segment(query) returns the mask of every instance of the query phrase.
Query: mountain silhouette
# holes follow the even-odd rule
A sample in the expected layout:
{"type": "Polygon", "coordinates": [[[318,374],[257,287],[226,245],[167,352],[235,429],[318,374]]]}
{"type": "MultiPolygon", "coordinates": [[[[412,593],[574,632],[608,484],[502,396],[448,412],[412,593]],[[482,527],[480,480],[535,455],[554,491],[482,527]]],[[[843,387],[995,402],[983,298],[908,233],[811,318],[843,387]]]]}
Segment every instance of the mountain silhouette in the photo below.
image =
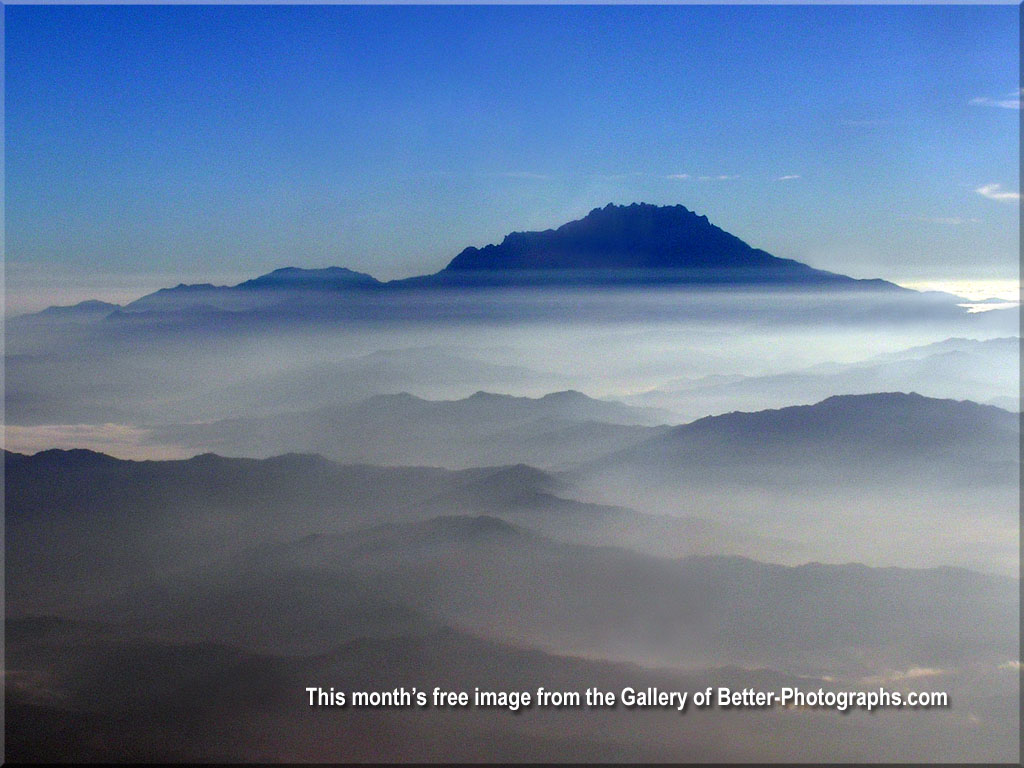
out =
{"type": "Polygon", "coordinates": [[[627,206],[610,204],[593,210],[581,219],[541,232],[512,232],[498,245],[466,248],[439,273],[412,282],[453,285],[480,283],[615,283],[719,285],[728,284],[757,285],[763,284],[898,289],[894,284],[881,280],[861,280],[816,269],[796,261],[776,257],[753,247],[682,205],[666,206],[637,203],[627,206]]]}
{"type": "Polygon", "coordinates": [[[372,287],[380,284],[378,280],[367,274],[340,267],[330,267],[319,269],[304,269],[293,267],[286,267],[241,283],[234,287],[243,290],[284,289],[300,289],[309,288],[317,290],[333,289],[347,289],[355,287],[372,287]]]}
{"type": "Polygon", "coordinates": [[[750,245],[682,205],[660,206],[645,203],[609,204],[549,231],[511,232],[500,244],[466,248],[437,273],[383,282],[367,274],[336,266],[316,269],[285,267],[235,285],[182,284],[150,293],[122,307],[110,306],[106,314],[114,318],[175,315],[238,316],[266,315],[299,318],[350,310],[361,316],[368,311],[359,298],[368,296],[374,307],[386,298],[416,293],[418,289],[457,289],[473,287],[602,286],[755,287],[792,288],[847,291],[851,289],[918,295],[884,280],[855,278],[810,267],[798,261],[776,257],[750,245]]]}
{"type": "Polygon", "coordinates": [[[339,294],[376,289],[383,285],[370,275],[339,267],[312,269],[285,267],[232,286],[218,286],[210,284],[181,284],[172,288],[161,289],[138,299],[117,310],[119,314],[180,311],[235,312],[253,311],[294,301],[336,301],[339,294]]]}

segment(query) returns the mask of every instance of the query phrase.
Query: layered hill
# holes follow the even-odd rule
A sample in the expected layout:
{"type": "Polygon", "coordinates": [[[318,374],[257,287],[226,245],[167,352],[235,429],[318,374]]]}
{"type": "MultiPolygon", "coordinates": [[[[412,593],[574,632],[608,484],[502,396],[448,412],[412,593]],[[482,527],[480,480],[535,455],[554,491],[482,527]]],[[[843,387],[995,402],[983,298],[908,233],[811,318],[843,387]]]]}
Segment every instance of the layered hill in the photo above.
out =
{"type": "Polygon", "coordinates": [[[1020,339],[1015,336],[989,339],[950,338],[939,342],[875,356],[853,363],[824,363],[787,372],[761,376],[727,375],[674,380],[628,398],[634,404],[668,408],[689,419],[739,410],[744,411],[815,403],[832,395],[886,392],[914,392],[936,398],[968,399],[1016,411],[1020,410],[1020,339]]]}
{"type": "Polygon", "coordinates": [[[5,456],[8,479],[8,614],[13,618],[44,614],[127,623],[166,636],[237,643],[261,650],[324,652],[344,637],[420,633],[442,624],[494,639],[582,654],[682,665],[736,663],[862,674],[877,670],[878,659],[863,649],[884,650],[886,662],[901,667],[1003,662],[1013,650],[1017,580],[950,568],[911,569],[819,564],[785,567],[734,557],[664,558],[616,546],[589,546],[555,540],[513,521],[518,504],[543,509],[551,517],[575,512],[565,500],[558,504],[558,480],[526,467],[461,472],[345,467],[302,456],[250,462],[209,456],[188,461],[126,462],[82,451],[5,456]],[[451,513],[480,494],[494,499],[506,518],[451,513]]]}
{"type": "Polygon", "coordinates": [[[832,396],[814,405],[710,416],[675,428],[595,462],[588,470],[597,474],[608,473],[675,483],[688,479],[735,482],[744,479],[787,484],[800,475],[808,479],[900,481],[912,470],[917,480],[927,477],[974,482],[1011,481],[1018,457],[1019,416],[996,407],[971,402],[931,398],[912,393],[879,393],[875,394],[832,396]]]}
{"type": "Polygon", "coordinates": [[[157,428],[152,431],[154,441],[186,446],[195,452],[211,451],[228,455],[264,457],[291,452],[319,453],[337,461],[454,467],[486,466],[524,462],[544,467],[562,468],[596,458],[614,447],[627,447],[657,434],[665,415],[658,411],[590,398],[577,391],[554,392],[536,399],[481,392],[464,399],[437,401],[424,399],[405,393],[375,396],[360,402],[305,411],[157,428]]]}

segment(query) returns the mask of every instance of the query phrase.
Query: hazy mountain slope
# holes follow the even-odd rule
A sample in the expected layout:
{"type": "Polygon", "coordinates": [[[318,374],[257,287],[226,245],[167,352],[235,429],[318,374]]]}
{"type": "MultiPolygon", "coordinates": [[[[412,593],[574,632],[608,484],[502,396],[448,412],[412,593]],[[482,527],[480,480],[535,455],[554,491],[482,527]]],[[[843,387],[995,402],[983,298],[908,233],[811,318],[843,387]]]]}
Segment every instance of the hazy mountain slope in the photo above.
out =
{"type": "Polygon", "coordinates": [[[216,511],[219,515],[241,516],[253,520],[275,520],[277,509],[289,509],[289,514],[278,522],[300,525],[306,514],[316,514],[320,521],[342,526],[374,520],[368,509],[378,516],[394,516],[464,487],[480,488],[485,494],[488,482],[504,489],[510,472],[514,472],[519,492],[529,494],[550,493],[565,487],[555,477],[534,468],[484,468],[456,471],[426,467],[388,467],[337,464],[318,456],[291,454],[263,460],[219,457],[210,453],[185,460],[157,461],[127,461],[86,450],[49,450],[30,456],[5,451],[8,522],[13,526],[38,522],[87,521],[91,518],[117,518],[129,525],[151,519],[173,518],[216,511]]]}
{"type": "Polygon", "coordinates": [[[413,637],[437,631],[442,624],[407,605],[390,599],[360,573],[341,573],[300,563],[273,569],[259,567],[261,547],[241,555],[229,556],[202,567],[175,572],[146,574],[77,610],[65,610],[64,615],[118,623],[150,635],[181,642],[218,642],[256,651],[291,655],[321,653],[355,638],[413,637]]]}
{"type": "MultiPolygon", "coordinates": [[[[740,716],[715,709],[678,711],[621,709],[421,710],[330,708],[308,709],[305,687],[317,684],[342,690],[392,690],[398,686],[428,690],[438,685],[450,690],[580,690],[590,685],[618,694],[623,688],[700,691],[708,685],[775,689],[791,684],[815,691],[838,682],[733,668],[678,674],[601,661],[562,657],[490,643],[449,631],[425,637],[350,642],[325,655],[294,657],[257,654],[222,645],[173,643],[133,635],[122,628],[38,619],[8,623],[7,657],[21,672],[7,680],[7,757],[11,760],[136,760],[317,762],[322,761],[542,761],[546,760],[688,762],[721,759],[740,761],[962,759],[1013,760],[1016,747],[1011,710],[977,695],[963,694],[954,708],[905,713],[894,711],[841,713],[793,710],[744,711],[740,716]],[[134,728],[123,727],[130,712],[134,728]]],[[[976,690],[985,684],[1006,703],[1014,677],[1007,674],[974,682],[976,690]]],[[[945,677],[942,684],[966,688],[960,679],[945,677]]]]}
{"type": "MultiPolygon", "coordinates": [[[[631,511],[578,503],[561,478],[526,466],[464,470],[343,466],[310,455],[254,460],[201,456],[188,461],[128,462],[85,451],[48,451],[31,457],[7,453],[7,671],[8,757],[222,760],[546,759],[569,754],[576,760],[849,759],[1008,757],[1016,747],[1017,672],[1009,666],[1017,650],[1019,580],[954,569],[870,568],[856,564],[788,567],[738,558],[659,558],[617,547],[584,546],[554,540],[505,520],[572,517],[571,529],[591,516],[625,521],[631,511]],[[399,686],[516,690],[645,687],[692,690],[710,685],[777,687],[786,683],[814,689],[886,688],[949,690],[955,706],[923,712],[838,713],[794,710],[728,712],[538,711],[307,710],[306,685],[387,691],[399,686]],[[505,516],[432,517],[444,509],[489,505],[505,516]],[[616,662],[620,660],[714,670],[688,672],[650,671],[616,662]]],[[[956,438],[977,416],[934,426],[956,438]]],[[[939,512],[917,524],[941,528],[939,512]]]]}
{"type": "Polygon", "coordinates": [[[548,391],[565,386],[566,378],[535,371],[521,365],[493,363],[438,347],[387,349],[354,355],[340,338],[332,344],[332,354],[324,354],[322,337],[302,335],[296,338],[268,339],[256,337],[248,343],[219,344],[202,338],[184,339],[173,347],[140,345],[138,339],[114,345],[95,339],[67,351],[7,355],[6,403],[8,423],[23,425],[126,423],[140,425],[259,416],[354,403],[374,395],[408,391],[427,398],[466,397],[482,387],[508,391],[548,391]],[[167,366],[168,360],[178,360],[180,365],[167,366]]]}
{"type": "Polygon", "coordinates": [[[15,326],[34,324],[56,323],[64,321],[71,322],[94,322],[107,316],[112,312],[121,308],[121,305],[97,300],[87,300],[71,305],[57,305],[48,307],[40,311],[16,316],[8,318],[6,322],[15,326]]]}
{"type": "Polygon", "coordinates": [[[645,513],[706,518],[802,545],[804,554],[828,562],[856,561],[876,565],[958,565],[988,572],[1018,573],[1019,481],[1019,416],[991,406],[896,393],[831,397],[814,405],[708,417],[673,429],[642,444],[611,454],[571,474],[578,499],[594,503],[629,506],[645,513]]]}
{"type": "Polygon", "coordinates": [[[1005,337],[985,339],[978,339],[958,337],[951,337],[936,342],[880,354],[859,364],[868,365],[874,362],[916,360],[925,359],[938,354],[955,353],[959,352],[972,354],[991,355],[996,359],[1001,359],[1007,352],[1020,351],[1020,337],[1005,337]]]}
{"type": "Polygon", "coordinates": [[[1019,383],[1020,341],[1015,336],[985,340],[954,339],[874,357],[851,364],[822,364],[807,369],[768,376],[748,377],[741,375],[672,382],[626,399],[637,404],[664,407],[691,418],[737,410],[756,410],[816,402],[832,395],[901,391],[919,393],[931,397],[973,400],[1015,410],[1019,410],[1019,383]]]}
{"type": "Polygon", "coordinates": [[[884,481],[908,479],[907,473],[912,467],[917,479],[968,483],[1011,482],[1018,455],[1019,417],[1002,409],[966,401],[943,400],[903,393],[834,396],[810,406],[797,406],[751,413],[739,412],[704,418],[675,428],[637,446],[613,454],[593,464],[589,472],[636,473],[649,479],[678,482],[684,480],[755,480],[766,483],[791,481],[795,477],[842,480],[884,481]]]}
{"type": "Polygon", "coordinates": [[[302,563],[343,573],[366,575],[390,598],[476,634],[570,652],[666,664],[772,666],[806,674],[829,671],[852,675],[878,673],[877,660],[864,657],[864,649],[875,648],[892,667],[1002,663],[1015,647],[1017,580],[954,569],[874,569],[859,565],[775,566],[741,558],[660,559],[613,547],[590,547],[556,542],[490,517],[448,517],[307,540],[280,553],[268,552],[272,569],[302,563]]]}
{"type": "Polygon", "coordinates": [[[112,583],[119,589],[145,587],[150,576],[198,569],[256,545],[308,535],[337,532],[376,524],[455,514],[497,514],[562,540],[585,543],[617,543],[646,552],[677,555],[718,551],[760,556],[796,556],[800,549],[710,521],[641,515],[630,509],[581,503],[570,498],[571,488],[547,473],[529,467],[487,468],[455,472],[438,469],[343,466],[312,456],[285,456],[267,460],[225,459],[211,454],[181,461],[130,462],[87,451],[49,451],[30,456],[6,453],[8,570],[8,611],[16,613],[55,609],[70,604],[91,605],[99,595],[109,599],[112,583]]]}
{"type": "Polygon", "coordinates": [[[340,466],[318,457],[293,455],[266,460],[224,459],[210,454],[183,461],[129,462],[86,451],[50,451],[30,456],[5,453],[8,590],[8,612],[50,611],[73,602],[86,604],[116,587],[121,590],[154,574],[177,573],[201,567],[252,545],[316,533],[335,531],[394,519],[401,511],[468,479],[440,469],[340,466]]]}
{"type": "MultiPolygon", "coordinates": [[[[145,627],[198,631],[190,615],[230,616],[233,606],[249,605],[255,638],[306,645],[330,641],[330,623],[302,619],[315,603],[332,608],[332,621],[351,615],[378,635],[388,614],[403,632],[419,623],[388,608],[368,609],[375,599],[498,637],[508,636],[545,647],[676,662],[806,664],[818,653],[820,663],[839,664],[842,648],[855,660],[853,649],[880,642],[907,663],[925,663],[924,637],[933,662],[960,658],[956,637],[966,626],[981,628],[970,635],[978,650],[1012,634],[1002,622],[1013,618],[1000,594],[1016,595],[1011,580],[950,570],[904,571],[833,565],[792,569],[739,559],[663,559],[623,549],[557,542],[490,516],[423,518],[479,505],[486,497],[512,521],[519,515],[570,515],[586,536],[586,517],[628,519],[629,511],[584,505],[556,496],[558,480],[527,467],[456,472],[340,466],[314,457],[294,456],[262,461],[201,457],[185,462],[125,462],[86,452],[49,452],[30,457],[7,454],[7,611],[12,618],[42,611],[143,623],[145,627]],[[823,636],[821,615],[834,616],[823,636]]],[[[237,642],[240,630],[226,617],[215,639],[237,642]]]]}
{"type": "Polygon", "coordinates": [[[764,535],[719,520],[699,517],[646,514],[621,506],[580,502],[571,497],[573,489],[528,466],[518,465],[492,470],[429,499],[415,507],[416,516],[483,515],[492,516],[535,531],[559,541],[598,546],[618,546],[653,555],[675,557],[698,554],[732,554],[789,561],[807,559],[815,550],[793,541],[764,535]]]}
{"type": "Polygon", "coordinates": [[[272,456],[287,452],[317,452],[337,461],[455,467],[486,466],[523,462],[544,467],[563,467],[595,458],[612,446],[627,447],[658,433],[658,429],[638,426],[657,423],[661,412],[591,399],[579,392],[565,391],[534,398],[516,397],[480,392],[458,401],[427,401],[408,394],[381,395],[354,404],[258,418],[246,418],[203,424],[168,426],[152,430],[153,442],[185,446],[193,450],[245,456],[272,456]]]}

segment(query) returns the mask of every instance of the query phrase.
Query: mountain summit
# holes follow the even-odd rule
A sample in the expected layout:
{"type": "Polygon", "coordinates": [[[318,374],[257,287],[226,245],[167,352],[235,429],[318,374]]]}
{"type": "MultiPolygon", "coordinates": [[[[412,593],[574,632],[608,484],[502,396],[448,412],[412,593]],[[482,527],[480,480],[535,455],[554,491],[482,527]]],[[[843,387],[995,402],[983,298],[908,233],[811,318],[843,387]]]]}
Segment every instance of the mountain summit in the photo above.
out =
{"type": "Polygon", "coordinates": [[[586,217],[541,232],[512,232],[498,245],[466,248],[440,272],[427,278],[430,282],[447,284],[488,283],[659,283],[705,285],[746,284],[806,285],[848,287],[897,288],[883,280],[861,280],[820,270],[792,260],[779,258],[753,247],[682,205],[666,206],[637,203],[625,206],[611,204],[591,211],[586,217]]]}

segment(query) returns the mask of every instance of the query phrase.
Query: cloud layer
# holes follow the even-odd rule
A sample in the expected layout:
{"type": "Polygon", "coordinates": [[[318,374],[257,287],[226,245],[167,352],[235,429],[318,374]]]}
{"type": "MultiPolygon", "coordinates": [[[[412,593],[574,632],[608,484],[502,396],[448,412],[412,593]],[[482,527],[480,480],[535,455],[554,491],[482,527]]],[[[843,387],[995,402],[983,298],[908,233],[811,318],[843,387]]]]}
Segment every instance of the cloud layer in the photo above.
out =
{"type": "Polygon", "coordinates": [[[1021,97],[1024,93],[1024,89],[1019,89],[1018,91],[1012,92],[1004,97],[999,98],[983,97],[978,97],[971,99],[970,104],[977,106],[995,107],[999,108],[1020,110],[1021,106],[1021,97]]]}
{"type": "Polygon", "coordinates": [[[1020,192],[1015,192],[1002,190],[1002,185],[997,183],[992,183],[978,187],[975,191],[979,194],[989,199],[1004,202],[1012,202],[1020,200],[1020,192]]]}

